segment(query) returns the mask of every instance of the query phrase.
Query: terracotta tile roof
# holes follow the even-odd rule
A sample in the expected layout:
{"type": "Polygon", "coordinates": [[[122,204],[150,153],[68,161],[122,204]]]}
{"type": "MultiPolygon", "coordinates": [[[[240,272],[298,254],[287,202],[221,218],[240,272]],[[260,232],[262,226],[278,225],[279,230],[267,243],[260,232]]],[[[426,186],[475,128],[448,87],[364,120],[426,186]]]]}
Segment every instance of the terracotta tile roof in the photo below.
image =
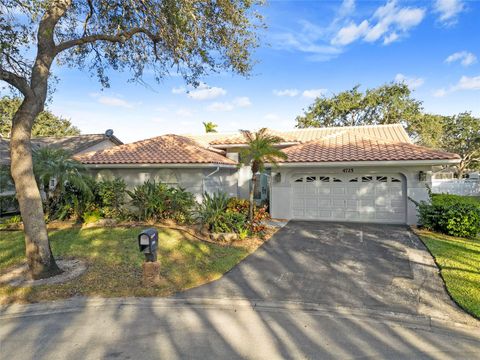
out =
{"type": "Polygon", "coordinates": [[[309,162],[334,162],[357,161],[390,161],[413,160],[440,160],[461,159],[457,154],[449,153],[424,147],[405,142],[388,141],[376,138],[372,138],[352,131],[348,131],[338,134],[333,134],[321,140],[315,140],[302,144],[289,147],[283,150],[287,155],[289,159],[278,161],[284,163],[309,162]]]}
{"type": "Polygon", "coordinates": [[[218,150],[212,151],[205,148],[190,138],[176,135],[166,135],[119,146],[75,157],[84,164],[216,164],[235,165],[237,163],[220,154],[218,150]]]}
{"type": "MultiPolygon", "coordinates": [[[[388,125],[374,125],[364,126],[342,127],[295,129],[290,131],[278,131],[269,129],[269,133],[280,137],[287,143],[303,143],[320,139],[333,134],[343,133],[347,131],[366,136],[397,142],[402,142],[411,143],[411,140],[401,124],[392,124],[388,125]]],[[[238,131],[237,133],[225,134],[215,133],[199,135],[189,135],[187,136],[203,144],[209,144],[213,146],[230,145],[241,145],[245,143],[245,139],[238,131]]]]}

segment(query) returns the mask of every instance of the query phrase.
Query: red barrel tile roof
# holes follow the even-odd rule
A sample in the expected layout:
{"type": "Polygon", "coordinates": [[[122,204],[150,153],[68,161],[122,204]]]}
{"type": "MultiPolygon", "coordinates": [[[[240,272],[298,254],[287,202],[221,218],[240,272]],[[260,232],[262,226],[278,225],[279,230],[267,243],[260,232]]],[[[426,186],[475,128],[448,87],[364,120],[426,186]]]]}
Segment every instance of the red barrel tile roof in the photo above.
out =
{"type": "Polygon", "coordinates": [[[217,150],[210,150],[202,146],[190,138],[176,135],[165,135],[153,138],[98,151],[93,153],[84,154],[76,157],[75,158],[85,164],[208,164],[237,165],[234,161],[229,159],[223,155],[217,150]]]}

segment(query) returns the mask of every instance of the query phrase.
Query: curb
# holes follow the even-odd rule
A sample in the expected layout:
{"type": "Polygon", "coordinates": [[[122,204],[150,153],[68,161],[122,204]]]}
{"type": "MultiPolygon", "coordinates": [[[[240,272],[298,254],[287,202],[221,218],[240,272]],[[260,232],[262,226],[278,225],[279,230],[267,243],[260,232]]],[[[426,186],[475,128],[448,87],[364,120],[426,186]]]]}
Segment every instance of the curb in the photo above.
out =
{"type": "Polygon", "coordinates": [[[359,318],[366,321],[383,322],[396,324],[406,327],[427,330],[450,330],[479,331],[480,327],[445,320],[428,316],[366,308],[354,308],[335,306],[327,306],[313,303],[291,302],[277,302],[259,301],[244,299],[217,299],[191,298],[179,299],[165,298],[161,299],[155,298],[77,298],[68,300],[22,305],[0,306],[0,320],[76,312],[88,309],[131,306],[137,307],[164,308],[198,308],[228,310],[234,310],[251,309],[262,312],[302,312],[317,316],[324,316],[334,318],[359,318]]]}

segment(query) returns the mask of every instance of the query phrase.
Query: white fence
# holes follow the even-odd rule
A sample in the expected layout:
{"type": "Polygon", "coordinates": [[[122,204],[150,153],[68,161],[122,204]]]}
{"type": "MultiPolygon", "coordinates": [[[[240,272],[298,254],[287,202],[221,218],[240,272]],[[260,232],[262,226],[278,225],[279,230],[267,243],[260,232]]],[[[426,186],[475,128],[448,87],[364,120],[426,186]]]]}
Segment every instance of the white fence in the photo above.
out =
{"type": "Polygon", "coordinates": [[[473,196],[480,196],[480,180],[447,180],[434,179],[432,182],[432,193],[444,193],[460,195],[473,196]]]}

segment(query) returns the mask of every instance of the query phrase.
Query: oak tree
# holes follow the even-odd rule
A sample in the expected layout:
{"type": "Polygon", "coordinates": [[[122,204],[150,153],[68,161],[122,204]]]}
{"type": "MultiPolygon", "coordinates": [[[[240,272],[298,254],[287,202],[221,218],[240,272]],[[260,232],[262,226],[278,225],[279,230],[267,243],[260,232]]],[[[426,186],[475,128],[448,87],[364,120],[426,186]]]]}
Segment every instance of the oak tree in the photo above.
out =
{"type": "Polygon", "coordinates": [[[212,71],[228,70],[244,75],[249,74],[252,64],[250,53],[257,43],[257,27],[262,25],[262,21],[256,10],[257,2],[252,0],[143,0],[139,1],[121,0],[112,1],[104,0],[0,0],[0,80],[8,84],[24,97],[13,118],[11,134],[11,168],[24,225],[27,259],[32,278],[41,278],[60,272],[51,253],[42,208],[42,202],[32,169],[32,151],[30,145],[31,132],[36,118],[44,109],[47,97],[51,91],[52,65],[55,61],[59,64],[80,68],[97,76],[103,86],[109,86],[109,69],[130,71],[133,79],[139,80],[147,69],[158,80],[173,72],[179,73],[191,85],[198,85],[201,76],[212,71]]]}

